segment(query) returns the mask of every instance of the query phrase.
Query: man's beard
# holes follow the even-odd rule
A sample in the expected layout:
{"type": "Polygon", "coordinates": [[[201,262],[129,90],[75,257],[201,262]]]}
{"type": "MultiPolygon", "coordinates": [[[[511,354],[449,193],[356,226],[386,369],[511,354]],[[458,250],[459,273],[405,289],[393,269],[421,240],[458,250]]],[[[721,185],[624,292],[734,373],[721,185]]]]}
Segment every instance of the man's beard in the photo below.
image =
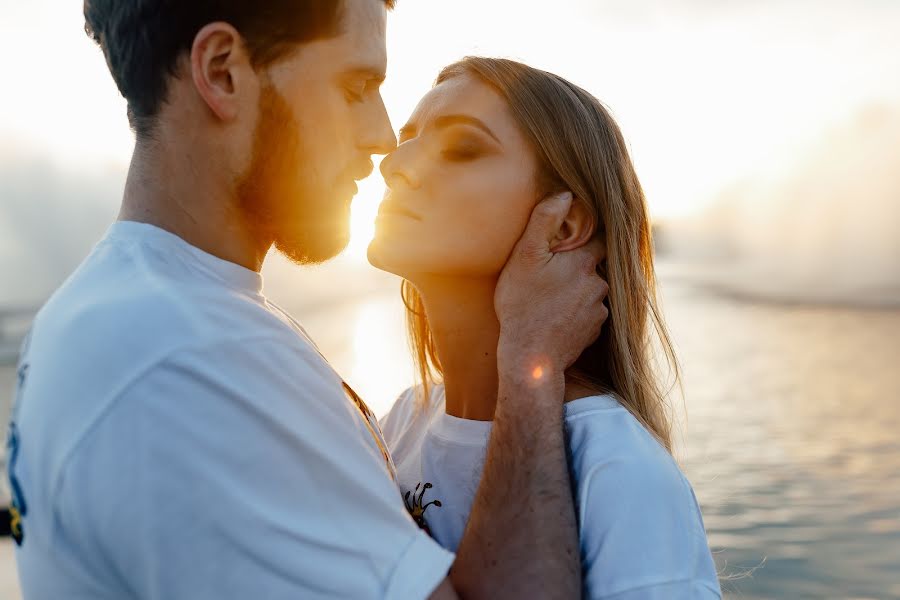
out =
{"type": "Polygon", "coordinates": [[[299,264],[317,264],[334,257],[345,248],[349,239],[349,204],[341,205],[341,199],[331,197],[336,192],[309,167],[317,162],[309,159],[311,155],[303,146],[296,120],[289,105],[273,86],[267,84],[262,90],[260,102],[260,120],[256,127],[250,167],[237,184],[238,205],[254,235],[265,240],[272,240],[275,247],[289,259],[299,264]],[[306,178],[301,175],[302,169],[307,169],[306,178]]]}

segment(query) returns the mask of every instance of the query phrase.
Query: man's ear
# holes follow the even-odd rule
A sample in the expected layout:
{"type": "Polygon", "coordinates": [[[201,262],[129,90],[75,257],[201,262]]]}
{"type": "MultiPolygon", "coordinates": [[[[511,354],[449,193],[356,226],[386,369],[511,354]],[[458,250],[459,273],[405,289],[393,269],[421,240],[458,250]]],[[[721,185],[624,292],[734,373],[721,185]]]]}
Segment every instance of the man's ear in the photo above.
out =
{"type": "Polygon", "coordinates": [[[569,251],[583,246],[591,240],[596,230],[596,220],[593,213],[584,201],[576,197],[571,204],[568,214],[563,221],[550,245],[550,252],[560,252],[569,251]]]}
{"type": "Polygon", "coordinates": [[[228,23],[216,22],[205,25],[195,36],[190,55],[191,72],[196,91],[214,115],[222,121],[232,121],[237,115],[241,104],[239,95],[246,92],[246,86],[252,84],[255,74],[242,38],[236,29],[228,23]]]}

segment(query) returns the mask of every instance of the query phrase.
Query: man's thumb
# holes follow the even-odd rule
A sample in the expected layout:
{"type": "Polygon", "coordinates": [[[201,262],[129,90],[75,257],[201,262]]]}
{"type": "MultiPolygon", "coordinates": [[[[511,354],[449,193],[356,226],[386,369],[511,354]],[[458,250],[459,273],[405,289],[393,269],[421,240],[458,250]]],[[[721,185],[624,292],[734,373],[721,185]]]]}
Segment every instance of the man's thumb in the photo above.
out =
{"type": "Polygon", "coordinates": [[[572,192],[567,191],[549,196],[535,206],[531,218],[522,239],[534,243],[549,243],[554,239],[568,214],[573,200],[572,192]]]}

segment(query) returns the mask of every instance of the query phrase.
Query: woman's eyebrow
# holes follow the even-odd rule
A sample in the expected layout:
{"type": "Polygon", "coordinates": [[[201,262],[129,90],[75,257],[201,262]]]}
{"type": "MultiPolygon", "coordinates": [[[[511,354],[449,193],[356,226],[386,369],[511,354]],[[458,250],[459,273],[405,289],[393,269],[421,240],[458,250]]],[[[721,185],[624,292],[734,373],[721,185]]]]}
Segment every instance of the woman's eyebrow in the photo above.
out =
{"type": "Polygon", "coordinates": [[[402,142],[408,139],[415,137],[417,132],[417,127],[414,123],[410,122],[400,128],[398,135],[398,141],[402,142]]]}
{"type": "Polygon", "coordinates": [[[443,129],[452,125],[461,124],[469,125],[480,129],[499,144],[501,143],[498,138],[485,123],[478,119],[469,115],[459,114],[452,114],[438,117],[434,121],[434,126],[439,129],[443,129]]]}
{"type": "MultiPolygon", "coordinates": [[[[469,115],[459,114],[452,114],[438,117],[433,121],[433,127],[437,129],[443,129],[453,125],[462,124],[472,126],[481,130],[492,138],[499,144],[501,143],[498,138],[485,123],[478,119],[469,115]]],[[[402,141],[413,137],[417,134],[418,128],[415,123],[410,122],[399,129],[399,139],[402,141]]]]}

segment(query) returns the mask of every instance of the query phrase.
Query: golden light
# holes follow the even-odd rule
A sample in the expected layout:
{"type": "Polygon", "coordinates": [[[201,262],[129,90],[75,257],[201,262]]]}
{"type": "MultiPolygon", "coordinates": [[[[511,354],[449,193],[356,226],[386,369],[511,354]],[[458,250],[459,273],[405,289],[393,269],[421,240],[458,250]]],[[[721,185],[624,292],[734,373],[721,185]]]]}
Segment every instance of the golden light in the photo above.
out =
{"type": "Polygon", "coordinates": [[[538,366],[533,369],[532,374],[533,379],[538,380],[542,378],[543,376],[543,368],[540,366],[538,366]]]}
{"type": "Polygon", "coordinates": [[[367,178],[359,183],[359,191],[352,204],[351,208],[350,241],[344,255],[354,261],[362,263],[366,262],[366,256],[367,248],[375,233],[375,219],[377,215],[378,208],[384,193],[384,182],[378,171],[377,163],[375,171],[367,178]]]}

